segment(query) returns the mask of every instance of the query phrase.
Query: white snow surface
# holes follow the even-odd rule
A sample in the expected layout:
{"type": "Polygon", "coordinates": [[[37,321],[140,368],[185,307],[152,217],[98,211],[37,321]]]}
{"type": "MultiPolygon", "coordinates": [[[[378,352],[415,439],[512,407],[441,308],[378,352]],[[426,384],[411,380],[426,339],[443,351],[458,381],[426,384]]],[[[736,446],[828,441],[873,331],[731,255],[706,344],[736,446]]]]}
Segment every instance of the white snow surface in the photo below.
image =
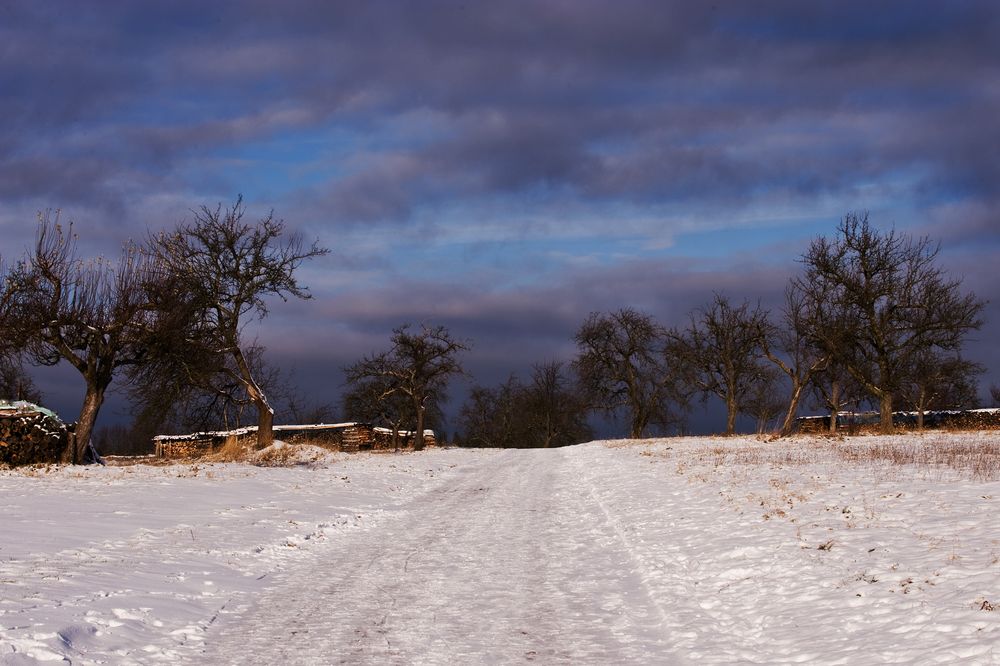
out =
{"type": "Polygon", "coordinates": [[[832,441],[687,438],[593,443],[559,450],[434,450],[405,454],[329,454],[302,450],[302,465],[280,468],[227,464],[108,467],[58,467],[0,471],[0,665],[68,662],[75,664],[442,664],[446,663],[699,664],[763,663],[872,664],[1000,664],[1000,482],[995,475],[936,466],[847,459],[842,452],[852,446],[931,447],[945,443],[1000,444],[1000,435],[983,433],[832,441]]]}

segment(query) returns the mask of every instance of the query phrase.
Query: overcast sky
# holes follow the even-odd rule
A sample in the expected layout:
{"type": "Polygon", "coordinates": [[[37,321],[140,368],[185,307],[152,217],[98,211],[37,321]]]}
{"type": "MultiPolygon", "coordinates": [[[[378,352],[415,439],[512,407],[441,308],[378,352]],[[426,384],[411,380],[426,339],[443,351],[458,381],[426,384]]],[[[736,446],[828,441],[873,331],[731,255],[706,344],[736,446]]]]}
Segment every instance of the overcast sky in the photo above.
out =
{"type": "MultiPolygon", "coordinates": [[[[991,368],[982,385],[1000,381],[1000,277],[1000,7],[994,2],[591,2],[583,0],[516,2],[205,2],[0,0],[0,252],[13,259],[32,241],[37,210],[55,207],[76,224],[86,253],[114,254],[122,241],[188,219],[192,208],[245,197],[252,215],[274,214],[332,251],[301,270],[314,300],[277,305],[259,330],[260,340],[319,402],[336,402],[342,379],[339,367],[386,345],[391,328],[403,322],[443,323],[475,345],[467,363],[476,381],[490,384],[537,361],[573,358],[572,334],[589,312],[632,306],[673,325],[717,291],[774,305],[810,239],[831,234],[846,211],[868,210],[876,225],[941,240],[941,261],[989,304],[984,327],[967,354],[991,368]]],[[[55,407],[73,420],[83,392],[70,375],[38,373],[55,407]]]]}

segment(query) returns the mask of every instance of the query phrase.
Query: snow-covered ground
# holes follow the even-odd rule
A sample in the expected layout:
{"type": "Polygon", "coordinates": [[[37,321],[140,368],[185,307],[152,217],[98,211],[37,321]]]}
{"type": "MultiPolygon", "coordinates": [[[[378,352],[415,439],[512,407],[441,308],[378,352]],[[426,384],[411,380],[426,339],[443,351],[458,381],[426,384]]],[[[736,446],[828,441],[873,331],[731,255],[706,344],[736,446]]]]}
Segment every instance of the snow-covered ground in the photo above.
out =
{"type": "Polygon", "coordinates": [[[767,442],[749,438],[603,442],[550,451],[429,450],[419,454],[326,455],[310,465],[276,468],[231,464],[32,469],[0,472],[0,664],[71,663],[543,663],[1000,663],[1000,437],[996,433],[767,442]]]}

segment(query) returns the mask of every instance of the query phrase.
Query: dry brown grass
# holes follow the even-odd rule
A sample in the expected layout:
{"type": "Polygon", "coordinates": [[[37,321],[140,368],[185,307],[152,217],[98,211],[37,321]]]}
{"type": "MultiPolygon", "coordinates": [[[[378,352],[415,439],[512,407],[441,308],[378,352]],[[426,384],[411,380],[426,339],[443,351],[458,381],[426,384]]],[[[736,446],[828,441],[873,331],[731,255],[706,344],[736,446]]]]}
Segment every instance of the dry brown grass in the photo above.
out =
{"type": "Polygon", "coordinates": [[[951,469],[977,481],[990,481],[1000,479],[1000,438],[987,435],[981,438],[965,437],[960,438],[939,435],[934,437],[910,438],[895,442],[852,443],[836,446],[835,450],[841,459],[853,463],[880,463],[900,466],[905,465],[936,469],[951,469]]]}
{"type": "Polygon", "coordinates": [[[642,456],[674,459],[681,474],[692,465],[707,465],[717,469],[733,469],[741,467],[769,467],[773,469],[804,466],[817,463],[864,466],[893,474],[892,469],[904,469],[935,472],[948,471],[957,473],[963,478],[978,481],[1000,481],[1000,433],[993,431],[971,432],[936,432],[923,434],[910,433],[890,436],[832,437],[806,435],[769,441],[744,438],[701,440],[705,444],[698,446],[698,439],[680,440],[678,445],[665,448],[649,445],[640,452],[642,456]]]}

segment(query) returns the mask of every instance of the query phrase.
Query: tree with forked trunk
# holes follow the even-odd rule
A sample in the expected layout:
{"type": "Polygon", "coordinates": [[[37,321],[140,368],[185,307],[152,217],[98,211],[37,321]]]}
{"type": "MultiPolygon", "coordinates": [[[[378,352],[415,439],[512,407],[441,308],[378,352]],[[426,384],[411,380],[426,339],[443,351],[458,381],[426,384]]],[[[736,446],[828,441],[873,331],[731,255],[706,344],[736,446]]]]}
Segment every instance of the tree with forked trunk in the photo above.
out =
{"type": "Polygon", "coordinates": [[[254,369],[253,359],[249,351],[254,345],[243,340],[243,331],[249,317],[261,319],[268,314],[267,297],[308,299],[312,296],[296,280],[295,272],[304,261],[328,253],[315,243],[304,247],[298,234],[286,235],[284,222],[274,218],[273,211],[255,223],[244,222],[246,210],[240,196],[231,208],[203,206],[195,212],[193,220],[179,225],[176,230],[155,236],[150,243],[160,269],[159,279],[148,295],[160,317],[155,359],[146,370],[174,374],[199,387],[235,386],[257,410],[257,445],[264,448],[273,442],[274,411],[254,369]]]}

